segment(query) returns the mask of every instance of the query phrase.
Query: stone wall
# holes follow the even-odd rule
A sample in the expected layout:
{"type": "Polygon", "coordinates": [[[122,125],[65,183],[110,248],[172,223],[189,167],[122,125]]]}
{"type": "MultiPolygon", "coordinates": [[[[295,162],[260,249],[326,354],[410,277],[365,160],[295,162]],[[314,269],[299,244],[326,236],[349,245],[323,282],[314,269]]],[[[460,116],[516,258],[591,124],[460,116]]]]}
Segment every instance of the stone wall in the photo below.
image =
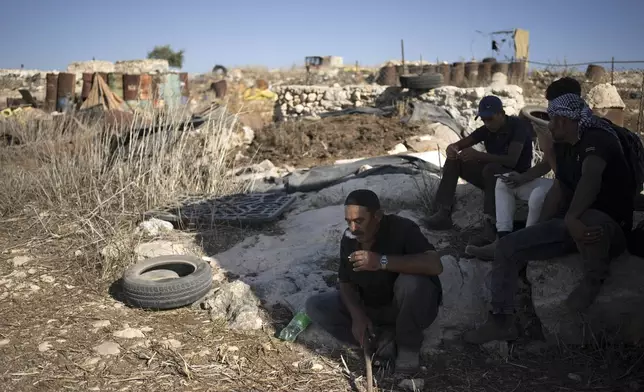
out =
{"type": "Polygon", "coordinates": [[[336,85],[332,87],[320,86],[280,86],[275,89],[275,93],[278,95],[276,111],[282,117],[294,117],[319,114],[324,112],[340,110],[353,107],[373,106],[376,100],[385,90],[386,86],[370,85],[358,85],[342,86],[336,85]]]}
{"type": "Polygon", "coordinates": [[[142,59],[138,60],[117,61],[115,64],[109,61],[101,61],[97,60],[76,62],[70,63],[66,72],[78,74],[98,72],[111,73],[115,72],[120,73],[129,74],[152,73],[159,72],[163,73],[169,71],[169,65],[167,60],[148,59],[142,59]]]}

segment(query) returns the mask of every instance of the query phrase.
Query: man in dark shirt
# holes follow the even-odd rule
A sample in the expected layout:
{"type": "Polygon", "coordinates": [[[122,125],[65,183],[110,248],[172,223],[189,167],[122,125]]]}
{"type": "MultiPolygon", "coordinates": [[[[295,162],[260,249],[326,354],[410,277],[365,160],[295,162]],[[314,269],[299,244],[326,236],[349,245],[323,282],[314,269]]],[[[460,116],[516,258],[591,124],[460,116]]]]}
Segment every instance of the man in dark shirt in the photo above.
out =
{"type": "Polygon", "coordinates": [[[436,318],[442,294],[441,284],[438,277],[443,268],[438,254],[415,223],[408,219],[393,215],[383,215],[377,195],[371,191],[362,189],[351,192],[345,202],[345,219],[349,227],[344,233],[340,243],[339,290],[310,297],[306,304],[306,312],[312,320],[344,343],[363,345],[366,333],[381,336],[377,355],[386,357],[395,355],[390,349],[395,346],[387,341],[387,331],[395,330],[396,371],[401,373],[416,372],[419,367],[419,353],[423,338],[423,332],[436,318]]]}
{"type": "Polygon", "coordinates": [[[612,126],[606,121],[595,116],[580,96],[573,93],[568,93],[549,100],[548,113],[550,118],[549,127],[553,137],[556,166],[556,180],[545,199],[540,223],[508,235],[500,239],[496,250],[491,279],[492,303],[493,310],[485,324],[478,329],[467,332],[463,338],[470,343],[481,344],[494,340],[513,340],[518,336],[514,324],[514,297],[516,292],[518,271],[525,267],[528,261],[548,259],[578,250],[583,258],[585,271],[583,279],[566,300],[567,307],[574,312],[584,312],[594,301],[609,271],[609,261],[620,254],[626,249],[625,235],[632,229],[633,197],[636,187],[633,175],[626,160],[621,144],[612,126]]]}
{"type": "Polygon", "coordinates": [[[437,212],[426,220],[426,226],[431,229],[448,229],[452,227],[451,213],[458,179],[460,177],[484,191],[484,212],[486,216],[487,235],[489,243],[494,240],[494,232],[493,223],[495,215],[495,187],[498,174],[507,173],[513,171],[522,173],[530,168],[533,154],[530,126],[526,121],[514,116],[506,116],[501,100],[495,96],[486,96],[479,103],[478,115],[485,124],[465,138],[447,147],[447,159],[443,168],[442,178],[435,197],[437,212]],[[481,142],[485,144],[486,152],[477,151],[471,147],[481,142]]]}

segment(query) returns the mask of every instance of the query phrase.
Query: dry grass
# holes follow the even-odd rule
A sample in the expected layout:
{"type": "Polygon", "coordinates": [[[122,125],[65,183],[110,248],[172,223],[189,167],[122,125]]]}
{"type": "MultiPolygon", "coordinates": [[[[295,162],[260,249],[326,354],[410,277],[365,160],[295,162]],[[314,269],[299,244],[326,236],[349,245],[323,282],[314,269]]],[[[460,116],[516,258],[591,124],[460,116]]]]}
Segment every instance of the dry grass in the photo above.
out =
{"type": "MultiPolygon", "coordinates": [[[[158,113],[147,119],[137,114],[128,129],[104,128],[102,124],[87,126],[70,117],[59,118],[45,126],[38,122],[15,124],[11,130],[22,138],[24,144],[0,149],[0,176],[5,184],[0,190],[0,214],[4,216],[24,216],[33,221],[39,233],[31,241],[66,238],[78,249],[92,249],[94,255],[112,239],[129,235],[140,214],[153,207],[165,204],[187,194],[205,194],[214,196],[242,190],[239,185],[235,185],[224,175],[229,168],[228,153],[228,142],[234,132],[236,117],[229,118],[224,114],[218,118],[210,118],[197,132],[176,124],[186,118],[181,112],[171,113],[158,113]],[[139,130],[144,123],[149,124],[151,130],[142,136],[139,130]]],[[[119,268],[100,261],[100,278],[105,279],[112,276],[119,268]]]]}

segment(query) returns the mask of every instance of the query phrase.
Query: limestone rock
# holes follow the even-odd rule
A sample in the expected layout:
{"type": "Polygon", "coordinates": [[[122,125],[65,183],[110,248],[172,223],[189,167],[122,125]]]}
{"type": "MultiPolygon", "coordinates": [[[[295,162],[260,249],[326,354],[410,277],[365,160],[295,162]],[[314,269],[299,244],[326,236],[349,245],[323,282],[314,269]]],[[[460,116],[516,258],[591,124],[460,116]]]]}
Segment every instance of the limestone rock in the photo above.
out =
{"type": "Polygon", "coordinates": [[[141,330],[135,328],[131,328],[129,327],[122,330],[114,332],[113,335],[114,337],[126,339],[143,338],[145,338],[145,336],[141,330]]]}
{"type": "Polygon", "coordinates": [[[407,152],[407,149],[404,144],[400,143],[399,143],[390,150],[386,152],[390,155],[394,155],[403,153],[407,152]]]}
{"type": "Polygon", "coordinates": [[[263,322],[260,315],[259,307],[260,302],[247,284],[241,281],[236,281],[223,284],[215,294],[214,298],[207,299],[202,306],[210,312],[211,319],[216,320],[225,319],[229,327],[235,330],[252,330],[261,329],[263,322]]]}
{"type": "Polygon", "coordinates": [[[139,231],[147,235],[152,237],[157,236],[163,233],[171,232],[173,229],[172,223],[159,219],[155,218],[151,218],[151,219],[141,222],[138,227],[139,231]]]}
{"type": "Polygon", "coordinates": [[[93,350],[100,355],[107,356],[116,355],[120,354],[120,347],[117,343],[109,341],[106,341],[95,347],[94,348],[93,350]]]}
{"type": "Polygon", "coordinates": [[[590,108],[594,110],[596,109],[625,108],[625,105],[616,87],[608,83],[596,85],[588,92],[585,99],[590,108]]]}
{"type": "Polygon", "coordinates": [[[28,256],[16,256],[11,260],[14,267],[20,267],[26,264],[32,260],[32,258],[28,256]]]}
{"type": "Polygon", "coordinates": [[[189,250],[187,245],[182,243],[174,243],[170,241],[164,241],[163,240],[139,244],[135,249],[135,254],[138,256],[139,260],[166,255],[182,255],[191,253],[189,250]]]}

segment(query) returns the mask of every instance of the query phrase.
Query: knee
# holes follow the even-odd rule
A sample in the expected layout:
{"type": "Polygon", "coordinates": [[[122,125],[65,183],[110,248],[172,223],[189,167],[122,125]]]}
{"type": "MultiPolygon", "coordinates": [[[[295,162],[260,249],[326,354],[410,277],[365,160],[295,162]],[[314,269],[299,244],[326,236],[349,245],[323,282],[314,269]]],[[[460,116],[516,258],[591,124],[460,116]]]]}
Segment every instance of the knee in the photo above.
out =
{"type": "Polygon", "coordinates": [[[419,293],[427,293],[433,289],[436,286],[428,276],[407,274],[400,274],[397,278],[394,287],[395,296],[398,297],[411,295],[415,295],[419,293]]]}
{"type": "Polygon", "coordinates": [[[544,202],[547,192],[547,190],[545,190],[538,188],[533,191],[528,200],[528,205],[529,209],[540,209],[544,202]]]}
{"type": "Polygon", "coordinates": [[[511,193],[511,190],[505,182],[497,180],[496,183],[495,188],[495,192],[498,194],[507,194],[511,193]]]}
{"type": "Polygon", "coordinates": [[[502,165],[495,163],[490,163],[485,165],[482,171],[483,177],[487,180],[491,181],[496,179],[495,175],[500,173],[506,171],[502,166],[502,165]]]}
{"type": "Polygon", "coordinates": [[[605,226],[610,225],[613,221],[611,217],[604,213],[600,211],[594,209],[590,209],[581,214],[580,220],[587,226],[605,226]]]}

